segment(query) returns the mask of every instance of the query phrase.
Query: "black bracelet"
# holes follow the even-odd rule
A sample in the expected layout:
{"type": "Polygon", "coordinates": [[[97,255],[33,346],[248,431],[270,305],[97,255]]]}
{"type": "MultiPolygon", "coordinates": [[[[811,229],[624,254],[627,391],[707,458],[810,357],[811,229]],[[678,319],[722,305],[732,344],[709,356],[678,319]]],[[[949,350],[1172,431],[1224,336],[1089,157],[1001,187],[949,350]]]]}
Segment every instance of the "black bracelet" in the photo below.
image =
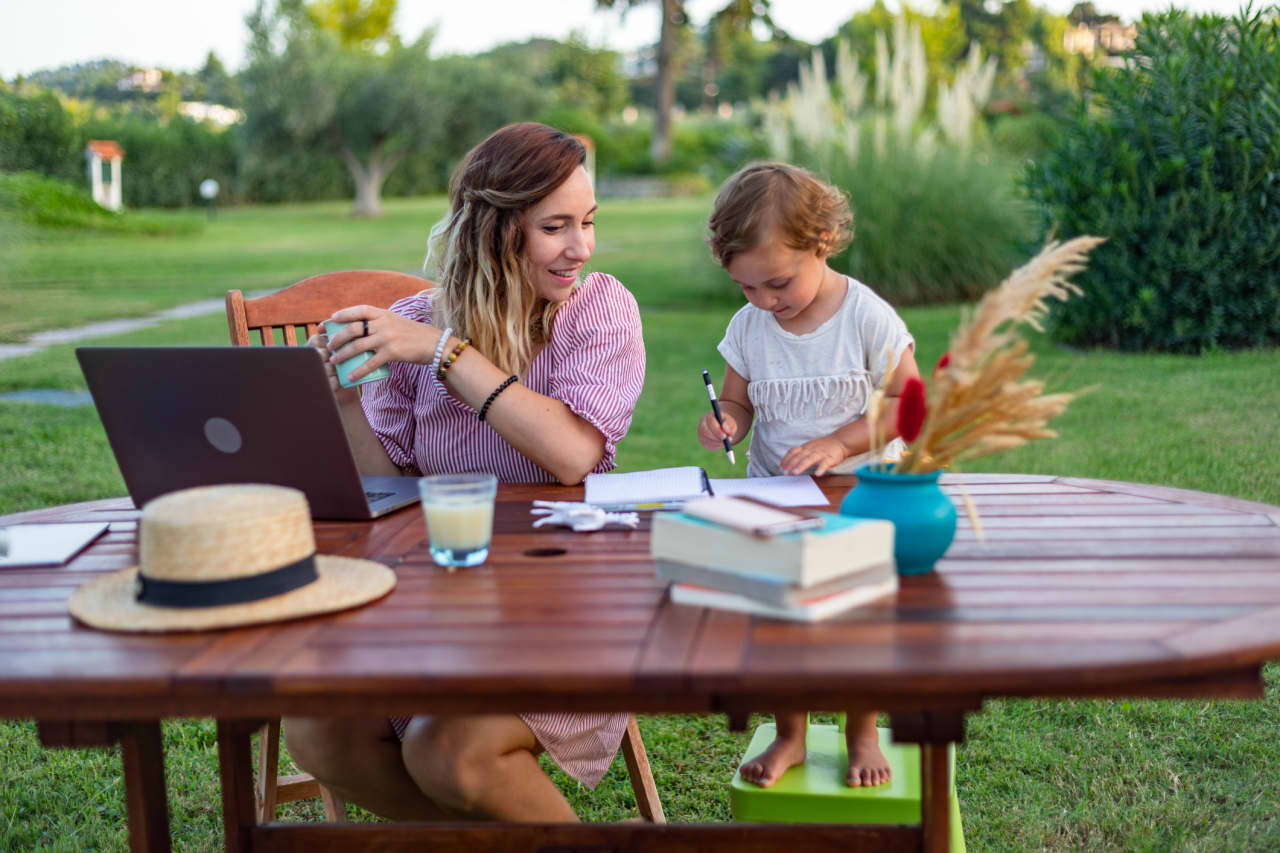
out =
{"type": "Polygon", "coordinates": [[[486,417],[487,411],[495,399],[509,386],[518,380],[518,375],[511,375],[495,388],[488,397],[478,412],[477,416],[480,421],[484,421],[486,417]]]}

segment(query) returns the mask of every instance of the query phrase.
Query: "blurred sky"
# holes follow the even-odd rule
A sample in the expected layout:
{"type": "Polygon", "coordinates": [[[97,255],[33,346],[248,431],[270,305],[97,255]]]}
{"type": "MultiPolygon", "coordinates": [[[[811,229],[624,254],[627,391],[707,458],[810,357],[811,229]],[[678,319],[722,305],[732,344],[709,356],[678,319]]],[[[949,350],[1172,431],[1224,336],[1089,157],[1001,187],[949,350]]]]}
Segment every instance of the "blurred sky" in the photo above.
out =
{"type": "MultiPolygon", "coordinates": [[[[247,33],[243,16],[256,5],[253,0],[0,0],[0,77],[11,79],[16,75],[104,57],[139,65],[181,70],[197,70],[211,49],[233,71],[242,67],[247,33]]],[[[561,38],[578,31],[593,46],[629,50],[657,40],[657,2],[648,2],[622,16],[618,11],[597,10],[594,0],[400,0],[395,28],[406,38],[416,37],[426,26],[439,25],[434,53],[473,53],[503,42],[542,36],[561,38]]],[[[872,0],[772,0],[776,23],[800,39],[814,43],[832,35],[840,23],[871,5],[872,0]]],[[[1167,8],[1170,0],[1093,0],[1098,11],[1116,14],[1126,21],[1138,18],[1143,11],[1167,8]]],[[[1190,10],[1232,14],[1243,4],[1238,0],[1181,0],[1173,5],[1190,10]]],[[[694,23],[702,24],[726,0],[686,0],[694,23]]],[[[1032,0],[1037,4],[1065,15],[1075,0],[1032,0]]],[[[897,0],[888,0],[889,8],[897,8],[897,0]]],[[[929,0],[912,5],[927,6],[929,0]]]]}

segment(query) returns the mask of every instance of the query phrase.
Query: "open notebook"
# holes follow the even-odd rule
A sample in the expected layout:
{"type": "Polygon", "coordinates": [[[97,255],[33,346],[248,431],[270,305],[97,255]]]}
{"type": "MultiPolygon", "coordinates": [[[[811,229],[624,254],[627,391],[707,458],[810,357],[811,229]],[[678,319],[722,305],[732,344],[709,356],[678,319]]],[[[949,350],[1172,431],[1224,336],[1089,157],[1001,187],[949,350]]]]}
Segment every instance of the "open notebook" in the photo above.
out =
{"type": "Polygon", "coordinates": [[[615,474],[592,474],[587,476],[585,483],[585,502],[608,509],[647,509],[680,508],[687,500],[713,495],[712,488],[705,470],[698,466],[683,466],[615,474]]]}
{"type": "Polygon", "coordinates": [[[704,469],[698,466],[682,466],[631,472],[588,475],[585,482],[585,503],[612,510],[679,509],[688,500],[712,495],[752,497],[781,506],[828,506],[828,500],[809,475],[749,478],[708,478],[704,469]]]}

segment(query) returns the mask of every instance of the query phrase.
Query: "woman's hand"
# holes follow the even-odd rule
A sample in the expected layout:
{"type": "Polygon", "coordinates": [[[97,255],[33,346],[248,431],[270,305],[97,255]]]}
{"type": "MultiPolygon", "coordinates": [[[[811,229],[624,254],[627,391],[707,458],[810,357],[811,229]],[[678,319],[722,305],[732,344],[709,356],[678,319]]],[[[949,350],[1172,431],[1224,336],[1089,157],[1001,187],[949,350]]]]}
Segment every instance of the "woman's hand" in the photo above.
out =
{"type": "Polygon", "coordinates": [[[317,350],[323,362],[330,387],[340,405],[345,405],[353,401],[358,401],[358,394],[354,388],[344,388],[340,385],[334,364],[330,359],[329,341],[326,334],[321,332],[311,336],[305,344],[317,350]]]}
{"type": "Polygon", "coordinates": [[[723,439],[728,438],[732,442],[737,429],[736,421],[722,411],[723,419],[723,429],[713,413],[709,412],[703,416],[698,425],[697,434],[700,444],[707,450],[723,449],[723,439]]]}
{"type": "Polygon", "coordinates": [[[792,475],[801,474],[813,467],[814,476],[820,476],[849,456],[844,444],[832,436],[828,435],[805,443],[789,450],[781,460],[780,467],[784,473],[792,475]]]}
{"type": "Polygon", "coordinates": [[[365,305],[358,305],[339,310],[329,319],[350,324],[335,335],[328,343],[332,364],[342,362],[362,352],[372,351],[370,358],[348,375],[349,381],[355,382],[389,361],[424,364],[430,363],[442,332],[432,326],[403,317],[388,310],[365,305]]]}

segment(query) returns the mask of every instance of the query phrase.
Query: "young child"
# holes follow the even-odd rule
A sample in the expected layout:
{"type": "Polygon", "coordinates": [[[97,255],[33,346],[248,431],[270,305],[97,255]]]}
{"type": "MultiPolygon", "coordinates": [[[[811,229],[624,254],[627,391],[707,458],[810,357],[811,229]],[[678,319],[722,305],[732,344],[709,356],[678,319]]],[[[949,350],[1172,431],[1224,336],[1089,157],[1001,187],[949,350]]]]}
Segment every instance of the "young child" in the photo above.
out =
{"type": "MultiPolygon", "coordinates": [[[[881,429],[892,429],[901,388],[909,377],[918,376],[912,336],[894,310],[865,285],[828,267],[827,259],[845,247],[851,238],[852,217],[845,196],[804,169],[780,163],[759,163],[737,172],[719,191],[709,223],[712,255],[740,287],[749,304],[735,313],[718,348],[727,364],[719,396],[724,430],[710,412],[701,419],[697,431],[699,442],[710,451],[722,448],[722,436],[737,444],[755,426],[748,452],[748,476],[844,473],[871,459],[869,429],[864,417],[871,394],[882,380],[890,352],[899,364],[886,396],[881,429]]],[[[790,767],[805,761],[806,714],[776,714],[777,738],[764,753],[739,768],[743,779],[768,788],[790,767]]],[[[848,713],[846,732],[849,766],[846,781],[850,786],[875,786],[889,781],[890,769],[877,741],[876,712],[848,713]]],[[[903,443],[897,438],[882,452],[891,458],[901,453],[903,443]]]]}

